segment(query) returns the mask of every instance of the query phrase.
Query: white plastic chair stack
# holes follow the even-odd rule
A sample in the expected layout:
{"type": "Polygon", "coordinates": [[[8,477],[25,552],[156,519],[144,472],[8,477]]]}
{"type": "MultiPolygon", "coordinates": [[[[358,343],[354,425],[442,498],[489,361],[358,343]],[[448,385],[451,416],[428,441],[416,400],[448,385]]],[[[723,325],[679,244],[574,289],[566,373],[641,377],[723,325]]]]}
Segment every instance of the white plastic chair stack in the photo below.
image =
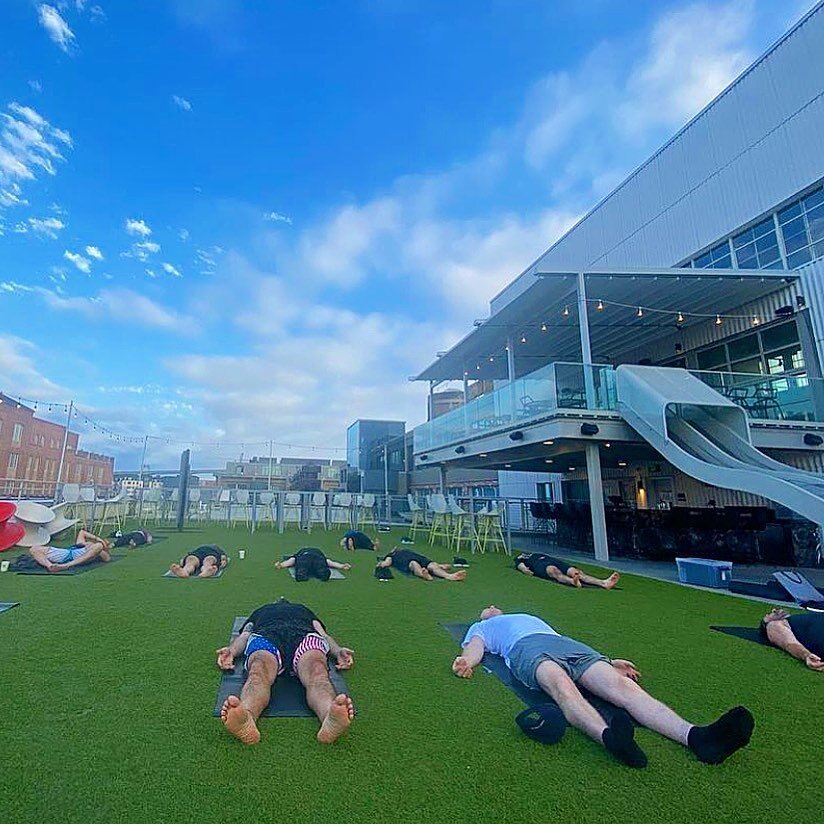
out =
{"type": "Polygon", "coordinates": [[[125,520],[128,503],[128,497],[126,489],[121,489],[117,494],[110,498],[99,499],[96,503],[98,511],[98,515],[94,532],[101,534],[108,527],[112,526],[117,529],[121,529],[125,520]]]}
{"type": "Polygon", "coordinates": [[[228,520],[230,502],[231,498],[231,491],[228,489],[221,489],[217,497],[213,499],[210,506],[209,517],[209,521],[217,521],[228,520]]]}
{"type": "Polygon", "coordinates": [[[357,508],[357,521],[359,528],[369,524],[375,525],[375,511],[376,499],[374,494],[370,493],[365,493],[359,497],[357,508]]]}
{"type": "Polygon", "coordinates": [[[80,486],[80,501],[78,505],[80,508],[80,516],[81,523],[93,528],[95,520],[97,499],[94,486],[80,486]]]}
{"type": "Polygon", "coordinates": [[[288,492],[285,496],[283,511],[283,520],[284,526],[293,523],[300,527],[301,523],[301,494],[298,492],[288,492]]]}
{"type": "Polygon", "coordinates": [[[460,555],[461,547],[464,542],[469,544],[470,548],[473,548],[474,538],[471,523],[468,517],[469,513],[459,505],[455,497],[450,495],[448,499],[448,506],[451,520],[449,532],[450,532],[450,543],[452,550],[456,555],[460,555]]]}
{"type": "Polygon", "coordinates": [[[340,526],[348,529],[351,524],[352,493],[336,493],[333,498],[331,516],[332,524],[340,526]]]}
{"type": "Polygon", "coordinates": [[[148,522],[152,521],[157,522],[161,517],[162,490],[158,488],[150,488],[145,490],[143,488],[138,520],[148,522]]]}
{"type": "Polygon", "coordinates": [[[310,504],[309,523],[310,530],[313,523],[322,525],[327,529],[326,518],[326,493],[319,491],[313,493],[310,504]]]}
{"type": "Polygon", "coordinates": [[[202,521],[202,512],[201,508],[202,494],[201,489],[196,487],[188,490],[187,510],[186,515],[187,521],[202,521]]]}
{"type": "Polygon", "coordinates": [[[268,522],[274,526],[276,522],[275,501],[275,493],[270,491],[259,492],[257,501],[256,514],[256,520],[258,524],[262,524],[268,522]]]}
{"type": "Polygon", "coordinates": [[[65,516],[77,518],[79,509],[79,503],[81,499],[80,488],[79,484],[73,483],[67,483],[62,486],[61,499],[66,505],[65,512],[65,516]]]}
{"type": "Polygon", "coordinates": [[[408,501],[411,520],[411,527],[410,529],[413,540],[418,527],[425,528],[426,522],[424,509],[418,504],[413,494],[409,493],[407,497],[408,501]]]}
{"type": "Polygon", "coordinates": [[[450,517],[449,510],[444,494],[437,493],[430,496],[429,500],[432,516],[429,538],[430,546],[434,543],[436,539],[449,543],[449,527],[450,517]]]}
{"type": "Polygon", "coordinates": [[[231,498],[230,525],[232,526],[237,522],[242,520],[246,523],[247,528],[251,526],[251,507],[249,490],[243,489],[232,490],[231,498]]]}

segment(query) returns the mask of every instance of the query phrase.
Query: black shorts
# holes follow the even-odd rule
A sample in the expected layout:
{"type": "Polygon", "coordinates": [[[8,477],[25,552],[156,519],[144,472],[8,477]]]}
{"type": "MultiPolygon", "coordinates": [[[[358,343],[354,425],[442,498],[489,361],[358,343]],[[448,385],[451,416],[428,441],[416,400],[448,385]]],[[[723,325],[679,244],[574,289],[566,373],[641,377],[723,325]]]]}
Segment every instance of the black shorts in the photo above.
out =
{"type": "Polygon", "coordinates": [[[220,547],[213,545],[205,545],[188,552],[180,561],[181,565],[185,565],[186,558],[192,556],[196,557],[201,565],[209,555],[214,558],[220,567],[221,559],[226,556],[220,547]]]}
{"type": "Polygon", "coordinates": [[[295,580],[300,582],[308,580],[309,577],[314,577],[320,580],[325,581],[330,578],[331,572],[328,566],[326,557],[321,550],[314,548],[303,548],[294,555],[295,561],[295,580]]]}
{"type": "Polygon", "coordinates": [[[572,566],[571,564],[551,556],[543,556],[530,563],[525,565],[532,570],[535,576],[547,580],[551,579],[547,572],[547,566],[555,566],[562,574],[566,574],[567,570],[572,566]]]}
{"type": "Polygon", "coordinates": [[[399,571],[406,572],[410,571],[409,566],[411,562],[415,562],[425,569],[431,563],[430,559],[418,553],[407,550],[400,550],[391,554],[393,564],[399,571]]]}

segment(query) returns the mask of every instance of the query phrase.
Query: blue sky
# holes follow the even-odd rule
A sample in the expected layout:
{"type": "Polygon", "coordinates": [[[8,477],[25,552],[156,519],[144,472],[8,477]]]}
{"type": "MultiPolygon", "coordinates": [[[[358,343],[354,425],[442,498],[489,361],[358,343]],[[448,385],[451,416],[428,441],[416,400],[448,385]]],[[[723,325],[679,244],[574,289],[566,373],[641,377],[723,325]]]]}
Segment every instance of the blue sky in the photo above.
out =
{"type": "MultiPolygon", "coordinates": [[[[149,463],[168,465],[193,440],[199,465],[266,450],[254,443],[269,440],[317,448],[318,456],[341,457],[345,428],[354,418],[385,417],[419,423],[425,415],[425,386],[407,382],[487,311],[489,299],[724,87],[813,3],[758,0],[692,3],[634,0],[455,0],[368,0],[252,3],[239,0],[6,1],[0,11],[0,287],[4,321],[0,337],[0,392],[42,401],[74,399],[83,411],[75,420],[86,446],[115,454],[124,469],[137,465],[139,447],[114,439],[84,423],[87,417],[124,436],[152,435],[149,463]]],[[[304,454],[307,449],[278,447],[275,454],[304,454]]]]}

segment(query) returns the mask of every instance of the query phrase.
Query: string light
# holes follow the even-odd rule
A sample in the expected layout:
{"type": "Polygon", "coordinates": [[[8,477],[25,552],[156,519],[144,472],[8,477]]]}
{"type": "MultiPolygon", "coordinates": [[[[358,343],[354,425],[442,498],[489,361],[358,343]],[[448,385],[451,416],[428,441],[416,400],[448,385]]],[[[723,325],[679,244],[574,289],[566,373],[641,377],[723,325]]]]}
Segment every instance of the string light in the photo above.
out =
{"type": "Polygon", "coordinates": [[[542,322],[541,326],[541,330],[542,332],[546,332],[548,327],[547,326],[546,322],[542,322]]]}
{"type": "Polygon", "coordinates": [[[714,322],[716,326],[720,326],[723,322],[721,318],[720,314],[716,314],[715,322],[714,322]]]}
{"type": "Polygon", "coordinates": [[[526,336],[522,334],[520,341],[523,345],[524,344],[527,342],[526,336]]]}
{"type": "Polygon", "coordinates": [[[677,323],[684,323],[684,318],[683,314],[679,311],[676,319],[677,323]]]}
{"type": "Polygon", "coordinates": [[[756,326],[760,325],[760,321],[758,317],[754,315],[752,319],[752,326],[756,326]]]}
{"type": "Polygon", "coordinates": [[[565,306],[562,312],[562,316],[565,317],[569,317],[570,314],[569,305],[565,306]]]}
{"type": "Polygon", "coordinates": [[[643,311],[642,307],[638,306],[636,314],[636,317],[641,318],[643,317],[643,311]]]}
{"type": "Polygon", "coordinates": [[[603,311],[605,307],[603,301],[599,299],[596,307],[597,311],[603,311]]]}

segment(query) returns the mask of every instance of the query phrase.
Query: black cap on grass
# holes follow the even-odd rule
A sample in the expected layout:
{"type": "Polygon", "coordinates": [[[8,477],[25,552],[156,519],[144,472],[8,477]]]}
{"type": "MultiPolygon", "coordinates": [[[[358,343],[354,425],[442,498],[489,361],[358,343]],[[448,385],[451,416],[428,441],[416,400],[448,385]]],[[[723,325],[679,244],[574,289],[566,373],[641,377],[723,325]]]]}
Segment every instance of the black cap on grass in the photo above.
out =
{"type": "Polygon", "coordinates": [[[531,738],[545,744],[557,744],[564,735],[567,727],[567,722],[558,706],[552,702],[523,710],[516,718],[516,722],[524,733],[531,738]]]}

